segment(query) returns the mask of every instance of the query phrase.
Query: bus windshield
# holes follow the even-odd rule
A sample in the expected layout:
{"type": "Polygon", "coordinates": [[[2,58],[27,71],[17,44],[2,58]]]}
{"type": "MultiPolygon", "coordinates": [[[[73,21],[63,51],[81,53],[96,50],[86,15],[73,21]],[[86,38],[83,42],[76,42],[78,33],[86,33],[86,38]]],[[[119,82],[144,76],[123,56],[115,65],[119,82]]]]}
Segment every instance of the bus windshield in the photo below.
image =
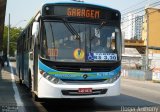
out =
{"type": "Polygon", "coordinates": [[[44,21],[42,26],[43,26],[41,46],[41,56],[47,60],[65,62],[101,62],[116,61],[120,60],[120,53],[121,49],[120,44],[120,32],[119,28],[112,26],[108,26],[104,25],[102,26],[99,24],[93,24],[89,23],[89,24],[85,23],[67,22],[67,26],[63,21],[44,21]],[[74,34],[73,31],[77,31],[74,34]]]}

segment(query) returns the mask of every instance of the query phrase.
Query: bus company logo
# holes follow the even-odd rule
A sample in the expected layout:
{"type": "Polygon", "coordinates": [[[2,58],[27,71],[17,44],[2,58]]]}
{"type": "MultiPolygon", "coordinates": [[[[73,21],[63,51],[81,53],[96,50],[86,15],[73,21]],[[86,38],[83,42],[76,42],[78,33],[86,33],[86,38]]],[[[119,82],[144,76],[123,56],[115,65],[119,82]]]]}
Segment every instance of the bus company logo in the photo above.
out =
{"type": "Polygon", "coordinates": [[[84,53],[85,55],[84,50],[78,48],[74,50],[73,55],[75,59],[79,61],[84,60],[84,55],[85,57],[84,53]]]}
{"type": "Polygon", "coordinates": [[[83,76],[84,79],[87,79],[88,77],[87,73],[86,75],[85,73],[83,76]]]}

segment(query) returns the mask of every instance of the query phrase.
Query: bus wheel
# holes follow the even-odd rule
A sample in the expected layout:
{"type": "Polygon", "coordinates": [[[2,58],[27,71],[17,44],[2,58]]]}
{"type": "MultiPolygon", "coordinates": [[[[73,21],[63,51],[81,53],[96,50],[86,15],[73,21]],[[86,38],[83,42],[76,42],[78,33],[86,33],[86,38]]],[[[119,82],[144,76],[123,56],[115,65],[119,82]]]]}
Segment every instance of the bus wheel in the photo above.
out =
{"type": "Polygon", "coordinates": [[[23,84],[21,79],[19,79],[19,84],[22,85],[23,84]]]}
{"type": "Polygon", "coordinates": [[[29,69],[29,76],[28,74],[29,84],[29,88],[32,92],[32,80],[31,75],[31,71],[29,69]]]}
{"type": "Polygon", "coordinates": [[[22,81],[20,77],[20,68],[19,70],[19,84],[22,85],[22,81]]]}
{"type": "Polygon", "coordinates": [[[40,100],[37,95],[33,92],[32,93],[32,97],[34,101],[39,101],[40,100]]]}

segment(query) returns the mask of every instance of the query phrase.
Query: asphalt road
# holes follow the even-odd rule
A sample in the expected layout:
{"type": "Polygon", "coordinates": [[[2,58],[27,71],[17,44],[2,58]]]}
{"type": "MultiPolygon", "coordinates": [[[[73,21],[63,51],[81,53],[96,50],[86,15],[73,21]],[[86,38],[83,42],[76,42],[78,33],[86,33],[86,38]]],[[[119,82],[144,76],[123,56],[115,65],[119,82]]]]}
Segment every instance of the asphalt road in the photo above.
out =
{"type": "MultiPolygon", "coordinates": [[[[147,112],[145,111],[152,112],[160,112],[160,83],[155,83],[147,81],[139,81],[127,79],[122,79],[121,82],[121,94],[120,96],[112,97],[101,98],[97,98],[93,101],[79,100],[73,100],[69,99],[59,100],[52,100],[37,102],[33,101],[31,94],[27,88],[26,86],[22,85],[19,84],[16,77],[15,77],[16,81],[16,84],[20,95],[21,101],[22,99],[24,110],[22,111],[31,112],[60,112],[58,111],[67,112],[73,112],[77,111],[81,112],[85,111],[86,112],[103,112],[109,111],[114,112],[118,112],[122,111],[127,112],[147,112]]],[[[12,98],[8,101],[11,102],[15,102],[12,104],[15,104],[16,97],[11,97],[12,98]]],[[[11,96],[15,93],[11,90],[7,91],[13,93],[8,93],[10,97],[11,96]]],[[[15,74],[15,63],[12,63],[13,67],[14,76],[15,74]]],[[[5,93],[1,92],[0,95],[3,96],[7,97],[5,93]]],[[[2,103],[1,100],[3,98],[0,98],[0,103],[2,103]]],[[[8,68],[8,73],[10,72],[8,68]]],[[[0,89],[2,88],[0,85],[0,89]]],[[[9,79],[10,78],[6,79],[9,80],[9,79]]]]}

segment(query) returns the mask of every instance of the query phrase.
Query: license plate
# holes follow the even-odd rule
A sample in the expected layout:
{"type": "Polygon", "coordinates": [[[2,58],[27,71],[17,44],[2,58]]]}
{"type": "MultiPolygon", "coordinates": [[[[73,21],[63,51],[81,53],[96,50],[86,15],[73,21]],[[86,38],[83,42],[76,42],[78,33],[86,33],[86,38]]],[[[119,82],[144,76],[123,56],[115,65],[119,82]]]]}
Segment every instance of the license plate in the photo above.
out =
{"type": "Polygon", "coordinates": [[[92,93],[92,88],[79,88],[78,93],[82,93],[80,94],[87,93],[92,93]]]}

